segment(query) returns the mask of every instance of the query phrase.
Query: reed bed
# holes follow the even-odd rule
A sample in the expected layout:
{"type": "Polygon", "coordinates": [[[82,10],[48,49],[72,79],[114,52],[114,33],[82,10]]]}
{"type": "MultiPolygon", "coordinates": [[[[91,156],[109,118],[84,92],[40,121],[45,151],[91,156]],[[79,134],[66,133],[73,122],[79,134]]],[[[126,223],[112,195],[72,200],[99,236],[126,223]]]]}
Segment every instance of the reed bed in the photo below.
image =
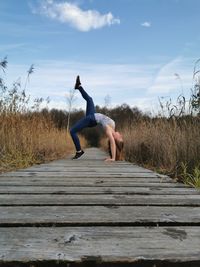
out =
{"type": "MultiPolygon", "coordinates": [[[[2,76],[0,76],[0,154],[0,172],[8,171],[20,168],[24,168],[31,165],[64,157],[69,154],[75,149],[70,136],[66,129],[58,129],[49,112],[44,113],[40,111],[40,106],[43,101],[43,98],[37,98],[33,100],[30,100],[30,96],[27,96],[26,91],[26,87],[29,81],[29,77],[33,72],[34,68],[33,64],[28,71],[24,86],[18,81],[14,82],[12,88],[7,87],[4,82],[3,75],[7,66],[7,60],[5,57],[0,63],[0,72],[2,69],[2,76]],[[32,107],[30,103],[33,103],[32,107]]],[[[83,137],[81,141],[83,145],[86,143],[83,137]]]]}
{"type": "MultiPolygon", "coordinates": [[[[123,124],[119,131],[122,133],[124,141],[124,152],[125,160],[135,163],[162,174],[166,174],[179,181],[194,187],[200,188],[200,116],[196,116],[186,115],[188,116],[176,117],[174,116],[170,118],[162,117],[153,118],[143,117],[136,119],[129,120],[127,124],[123,124]]],[[[107,140],[104,135],[100,141],[100,145],[104,150],[108,151],[108,145],[107,140]]]]}
{"type": "Polygon", "coordinates": [[[195,169],[197,175],[200,165],[200,117],[187,117],[185,118],[174,118],[170,119],[162,118],[153,119],[148,121],[141,121],[136,124],[129,125],[122,129],[125,143],[125,156],[127,161],[136,162],[146,167],[157,171],[161,173],[164,173],[183,181],[189,184],[189,180],[186,174],[193,175],[195,169]]]}
{"type": "MultiPolygon", "coordinates": [[[[72,152],[74,148],[70,137],[66,130],[60,130],[55,127],[51,119],[51,118],[44,117],[38,113],[33,113],[23,114],[17,113],[15,114],[10,113],[6,114],[0,114],[0,123],[1,127],[0,132],[0,172],[7,171],[19,168],[24,168],[31,165],[40,163],[64,157],[72,152]]],[[[85,140],[81,140],[83,144],[85,140]]]]}

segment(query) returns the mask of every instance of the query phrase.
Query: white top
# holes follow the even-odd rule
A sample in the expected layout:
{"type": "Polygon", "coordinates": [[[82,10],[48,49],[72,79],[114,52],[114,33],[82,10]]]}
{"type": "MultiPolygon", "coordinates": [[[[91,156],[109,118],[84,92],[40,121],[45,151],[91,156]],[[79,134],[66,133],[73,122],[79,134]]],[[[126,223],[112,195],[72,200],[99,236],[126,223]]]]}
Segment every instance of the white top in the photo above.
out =
{"type": "Polygon", "coordinates": [[[104,128],[108,125],[112,127],[114,130],[115,128],[115,123],[112,119],[105,115],[100,113],[94,113],[95,119],[97,123],[97,124],[101,124],[104,128]]]}

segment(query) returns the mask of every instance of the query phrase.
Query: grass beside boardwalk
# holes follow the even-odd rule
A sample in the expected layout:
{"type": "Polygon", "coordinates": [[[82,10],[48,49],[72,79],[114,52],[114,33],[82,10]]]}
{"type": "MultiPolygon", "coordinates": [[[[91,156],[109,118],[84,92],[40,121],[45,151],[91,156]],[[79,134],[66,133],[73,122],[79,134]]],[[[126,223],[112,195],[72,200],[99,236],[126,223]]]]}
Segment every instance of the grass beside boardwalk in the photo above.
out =
{"type": "MultiPolygon", "coordinates": [[[[53,117],[47,112],[39,112],[41,103],[43,102],[43,98],[37,98],[30,101],[30,96],[26,94],[26,88],[28,84],[30,76],[34,71],[34,67],[32,64],[28,71],[25,82],[22,86],[20,79],[14,82],[10,89],[7,85],[6,86],[4,79],[7,66],[7,58],[4,58],[0,63],[0,141],[0,172],[11,171],[20,168],[24,168],[34,164],[42,163],[48,161],[64,157],[69,154],[74,150],[74,146],[70,137],[66,129],[59,129],[53,120],[53,117]]],[[[81,140],[83,145],[85,140],[81,140]]]]}
{"type": "MultiPolygon", "coordinates": [[[[66,130],[60,130],[55,127],[50,117],[44,116],[39,113],[29,113],[25,114],[17,113],[6,113],[0,115],[0,123],[1,127],[0,132],[0,172],[14,170],[14,169],[23,168],[35,164],[64,157],[68,155],[74,151],[74,147],[72,143],[71,138],[66,130]]],[[[83,144],[85,140],[81,140],[83,144]]]]}
{"type": "Polygon", "coordinates": [[[195,187],[200,187],[200,117],[187,116],[180,118],[170,118],[172,119],[160,118],[140,121],[136,124],[132,124],[122,129],[125,142],[125,154],[126,160],[138,163],[146,167],[162,173],[167,174],[195,187]]]}

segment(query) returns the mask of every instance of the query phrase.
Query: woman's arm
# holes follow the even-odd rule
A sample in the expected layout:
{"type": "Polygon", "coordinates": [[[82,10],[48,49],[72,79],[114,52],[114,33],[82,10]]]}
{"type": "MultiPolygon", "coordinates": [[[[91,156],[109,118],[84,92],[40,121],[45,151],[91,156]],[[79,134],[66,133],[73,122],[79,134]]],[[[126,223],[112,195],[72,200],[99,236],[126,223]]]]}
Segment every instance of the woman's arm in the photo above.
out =
{"type": "Polygon", "coordinates": [[[116,155],[116,144],[113,136],[112,133],[113,129],[108,126],[107,128],[106,126],[106,130],[105,132],[107,136],[108,137],[110,142],[111,152],[112,157],[109,159],[106,160],[109,161],[115,161],[116,155]]]}

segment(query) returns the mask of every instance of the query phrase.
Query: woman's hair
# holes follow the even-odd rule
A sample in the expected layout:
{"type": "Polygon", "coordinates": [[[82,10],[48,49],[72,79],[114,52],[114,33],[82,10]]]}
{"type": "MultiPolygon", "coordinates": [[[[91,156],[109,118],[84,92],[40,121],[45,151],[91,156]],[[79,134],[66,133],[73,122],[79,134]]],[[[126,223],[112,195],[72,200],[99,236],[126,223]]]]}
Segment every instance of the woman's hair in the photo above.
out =
{"type": "Polygon", "coordinates": [[[124,159],[124,142],[122,141],[115,140],[116,146],[116,159],[114,160],[119,161],[125,160],[124,159]]]}
{"type": "MultiPolygon", "coordinates": [[[[124,142],[122,141],[115,140],[116,148],[116,156],[115,160],[117,161],[121,161],[124,160],[124,142]]],[[[108,141],[108,149],[110,157],[112,157],[111,148],[110,141],[108,141]]]]}

